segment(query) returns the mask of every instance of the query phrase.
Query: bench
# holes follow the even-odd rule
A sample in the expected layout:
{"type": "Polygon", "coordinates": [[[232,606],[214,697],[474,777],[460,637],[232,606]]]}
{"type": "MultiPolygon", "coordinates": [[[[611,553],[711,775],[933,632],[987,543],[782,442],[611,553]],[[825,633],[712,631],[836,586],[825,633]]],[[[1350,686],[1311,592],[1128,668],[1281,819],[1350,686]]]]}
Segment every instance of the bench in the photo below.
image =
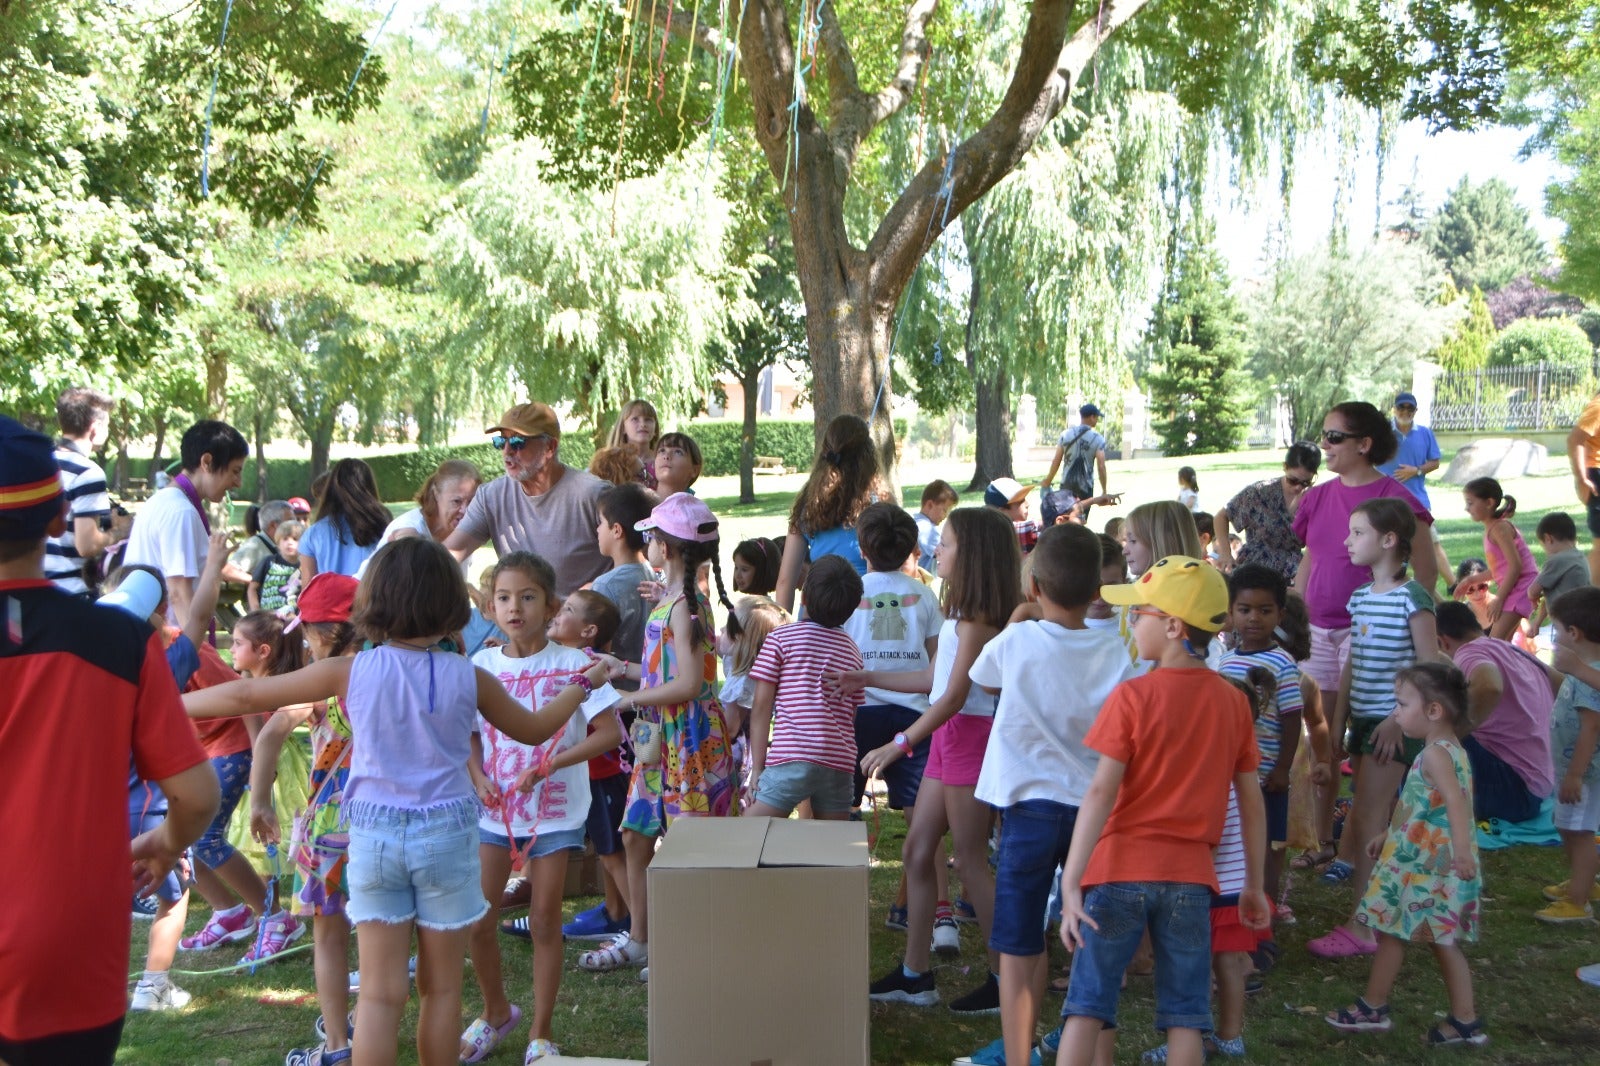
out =
{"type": "Polygon", "coordinates": [[[753,469],[754,473],[761,473],[781,475],[787,473],[781,457],[767,456],[755,456],[753,469]]]}

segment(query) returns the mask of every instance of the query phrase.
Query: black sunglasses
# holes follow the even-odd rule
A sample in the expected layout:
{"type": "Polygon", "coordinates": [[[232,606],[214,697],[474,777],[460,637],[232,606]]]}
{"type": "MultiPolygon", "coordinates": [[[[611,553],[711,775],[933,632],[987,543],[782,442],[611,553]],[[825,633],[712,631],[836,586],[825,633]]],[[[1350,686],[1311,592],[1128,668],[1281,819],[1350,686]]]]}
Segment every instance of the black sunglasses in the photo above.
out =
{"type": "Polygon", "coordinates": [[[1338,445],[1343,443],[1348,440],[1356,438],[1357,434],[1345,431],[1329,429],[1324,429],[1321,434],[1322,440],[1329,445],[1338,445]]]}
{"type": "Polygon", "coordinates": [[[504,436],[497,434],[490,438],[491,445],[497,450],[508,450],[515,453],[532,444],[540,443],[550,439],[545,436],[540,436],[529,439],[521,436],[504,436]]]}
{"type": "Polygon", "coordinates": [[[1397,404],[1394,408],[1398,411],[1409,411],[1414,412],[1418,409],[1415,405],[1407,404],[1397,404]]]}
{"type": "Polygon", "coordinates": [[[1311,487],[1314,482],[1314,478],[1299,478],[1285,473],[1284,477],[1287,482],[1303,489],[1311,487]]]}

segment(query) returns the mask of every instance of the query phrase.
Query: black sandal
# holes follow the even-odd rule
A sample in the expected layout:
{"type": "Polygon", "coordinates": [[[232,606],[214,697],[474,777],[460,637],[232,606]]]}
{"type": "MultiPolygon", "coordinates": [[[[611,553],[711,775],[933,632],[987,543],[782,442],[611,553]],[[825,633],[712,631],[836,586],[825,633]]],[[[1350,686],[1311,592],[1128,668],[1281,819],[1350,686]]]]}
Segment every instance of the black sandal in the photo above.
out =
{"type": "Polygon", "coordinates": [[[1433,1047],[1457,1046],[1464,1045],[1481,1046],[1487,1044],[1489,1039],[1485,1031],[1481,1017],[1470,1022],[1463,1022],[1448,1014],[1444,1022],[1433,1026],[1428,1032],[1428,1044],[1433,1047]],[[1453,1035],[1447,1035],[1441,1026],[1449,1025],[1453,1035]]]}
{"type": "Polygon", "coordinates": [[[1375,1007],[1369,1004],[1362,997],[1356,997],[1353,1007],[1343,1008],[1338,1011],[1324,1016],[1326,1022],[1334,1028],[1348,1032],[1387,1032],[1391,1027],[1390,1008],[1387,1004],[1375,1007]]]}

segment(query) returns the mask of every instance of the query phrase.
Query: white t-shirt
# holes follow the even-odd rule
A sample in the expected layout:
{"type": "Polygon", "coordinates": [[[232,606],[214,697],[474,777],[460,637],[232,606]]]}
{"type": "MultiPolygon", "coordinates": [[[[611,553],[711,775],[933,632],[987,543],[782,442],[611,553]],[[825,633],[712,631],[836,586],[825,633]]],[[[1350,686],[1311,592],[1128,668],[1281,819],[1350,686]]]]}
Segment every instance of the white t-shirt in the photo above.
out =
{"type": "Polygon", "coordinates": [[[200,513],[177,485],[170,485],[155,493],[136,513],[123,563],[155,566],[166,577],[198,578],[206,562],[209,540],[200,513]]]}
{"type": "MultiPolygon", "coordinates": [[[[842,627],[858,646],[866,670],[912,672],[924,670],[929,664],[926,642],[936,636],[943,622],[943,617],[932,591],[924,584],[902,573],[869,571],[862,579],[864,593],[860,605],[842,627]]],[[[864,694],[863,703],[902,706],[920,713],[928,710],[929,700],[927,694],[898,692],[869,687],[864,694]]]]}
{"type": "Polygon", "coordinates": [[[1079,807],[1098,765],[1098,754],[1083,743],[1110,692],[1120,683],[1137,675],[1116,629],[1068,629],[1051,621],[1023,621],[1008,626],[980,651],[969,673],[974,687],[1000,688],[998,707],[975,792],[976,798],[999,808],[1026,800],[1046,800],[1079,807]]]}
{"type": "MultiPolygon", "coordinates": [[[[501,790],[514,837],[584,828],[590,804],[588,765],[584,762],[558,770],[525,794],[514,790],[515,780],[538,760],[541,748],[551,758],[585,739],[587,724],[620,702],[619,694],[608,684],[597,687],[560,731],[537,749],[507,737],[478,714],[478,728],[483,741],[486,773],[501,790]]],[[[483,649],[474,655],[471,662],[495,675],[508,692],[529,710],[536,710],[558,696],[568,685],[571,674],[589,667],[589,659],[579,650],[550,643],[538,653],[524,658],[509,657],[503,648],[483,649]]],[[[501,811],[484,810],[480,816],[480,830],[506,836],[506,819],[501,811]]]]}
{"type": "MultiPolygon", "coordinates": [[[[948,688],[958,646],[957,623],[956,619],[946,619],[941,626],[939,632],[932,687],[929,696],[930,704],[939,700],[948,688]]],[[[983,690],[975,681],[959,713],[981,717],[994,717],[998,698],[983,690]]]]}
{"type": "MultiPolygon", "coordinates": [[[[397,532],[410,530],[424,538],[432,539],[432,534],[423,511],[421,507],[416,507],[396,516],[384,530],[379,542],[380,546],[389,542],[397,532]]],[[[469,553],[461,562],[463,577],[470,581],[473,554],[469,553]]],[[[370,557],[361,566],[357,573],[358,578],[364,576],[370,557]]]]}

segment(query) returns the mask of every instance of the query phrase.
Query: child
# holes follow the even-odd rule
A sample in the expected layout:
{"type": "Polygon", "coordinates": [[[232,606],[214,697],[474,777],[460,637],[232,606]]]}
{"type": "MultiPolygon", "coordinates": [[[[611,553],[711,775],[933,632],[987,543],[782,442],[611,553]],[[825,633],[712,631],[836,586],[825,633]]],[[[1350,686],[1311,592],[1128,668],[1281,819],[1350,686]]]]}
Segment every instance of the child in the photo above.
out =
{"type": "MultiPolygon", "coordinates": [[[[1166,1031],[1171,1062],[1200,1063],[1202,1031],[1211,1028],[1208,995],[1210,897],[1217,887],[1211,852],[1221,839],[1230,780],[1237,794],[1246,857],[1245,884],[1239,895],[1240,923],[1250,929],[1265,929],[1271,913],[1259,879],[1263,860],[1264,816],[1256,769],[1258,758],[1248,703],[1228,682],[1204,667],[1204,648],[1227,620],[1228,590],[1221,574],[1194,557],[1171,556],[1156,562],[1137,583],[1101,589],[1107,601],[1130,608],[1140,657],[1155,662],[1155,670],[1117,686],[1083,741],[1101,757],[1078,814],[1062,878],[1062,941],[1074,954],[1059,1062],[1084,1065],[1094,1059],[1104,1026],[1115,1024],[1120,980],[1147,927],[1161,962],[1157,972],[1156,1026],[1166,1031]]],[[[1099,1052],[1109,1062],[1114,1033],[1099,1052]]]]}
{"type": "Polygon", "coordinates": [[[1487,632],[1499,611],[1499,598],[1491,590],[1492,579],[1487,565],[1482,559],[1471,558],[1462,561],[1456,569],[1457,580],[1452,590],[1452,596],[1458,602],[1464,602],[1471,608],[1481,627],[1487,632]]]}
{"type": "MultiPolygon", "coordinates": [[[[1193,558],[1203,558],[1203,552],[1191,513],[1175,501],[1158,501],[1136,506],[1129,514],[1121,535],[1129,579],[1137,581],[1160,558],[1177,555],[1193,558]]],[[[1132,659],[1138,659],[1131,615],[1120,611],[1119,626],[1132,659]]],[[[1141,669],[1150,668],[1147,662],[1141,669]]]]}
{"type": "Polygon", "coordinates": [[[969,672],[972,682],[1000,696],[974,797],[1002,812],[1003,821],[997,864],[993,928],[989,947],[999,954],[999,984],[1004,1056],[996,1060],[993,1046],[973,1055],[973,1061],[1028,1062],[1049,963],[1044,938],[1046,905],[1058,866],[1066,859],[1079,807],[1095,772],[1097,757],[1083,742],[1111,691],[1135,672],[1115,629],[1088,629],[1084,615],[1101,588],[1103,558],[1098,536],[1080,526],[1063,524],[1045,529],[1032,555],[1029,588],[1041,617],[1013,623],[981,649],[969,672]]]}
{"type": "Polygon", "coordinates": [[[696,441],[688,435],[680,432],[672,432],[662,436],[655,451],[654,468],[656,483],[653,487],[661,498],[680,493],[692,493],[692,486],[700,476],[703,462],[701,449],[696,441]]]}
{"type": "Polygon", "coordinates": [[[1535,917],[1546,923],[1593,922],[1591,901],[1596,898],[1597,855],[1594,837],[1600,826],[1600,692],[1575,676],[1575,664],[1600,664],[1600,589],[1586,587],[1565,593],[1549,605],[1556,629],[1557,669],[1566,674],[1551,715],[1551,746],[1558,789],[1554,820],[1568,858],[1570,878],[1563,884],[1544,889],[1550,905],[1536,912],[1535,917]]]}
{"type": "MultiPolygon", "coordinates": [[[[620,485],[602,492],[596,503],[600,518],[596,531],[598,548],[611,562],[612,568],[594,580],[590,587],[616,606],[620,618],[609,650],[624,660],[637,660],[642,653],[647,606],[639,591],[641,584],[654,578],[645,556],[645,537],[635,526],[648,517],[657,500],[650,491],[638,485],[620,485]]],[[[620,682],[617,688],[627,690],[631,685],[620,682]]]]}
{"type": "Polygon", "coordinates": [[[614,485],[635,484],[644,487],[655,479],[652,471],[647,482],[646,475],[652,465],[641,459],[634,447],[628,445],[599,449],[592,457],[588,467],[590,473],[614,485]]]}
{"type": "Polygon", "coordinates": [[[316,519],[304,532],[299,544],[300,568],[302,587],[318,572],[333,572],[355,576],[365,563],[379,548],[393,516],[380,499],[371,468],[361,459],[347,458],[336,462],[329,472],[325,491],[319,497],[316,519]]]}
{"type": "Polygon", "coordinates": [[[1197,474],[1192,466],[1183,466],[1178,469],[1177,477],[1180,488],[1176,500],[1192,513],[1199,513],[1201,509],[1199,504],[1197,474]]]}
{"type": "Polygon", "coordinates": [[[940,536],[940,527],[951,509],[959,500],[959,496],[949,483],[941,479],[936,479],[924,487],[918,512],[914,517],[918,532],[918,566],[923,570],[932,572],[935,566],[935,556],[940,536]]]}
{"type": "Polygon", "coordinates": [[[1192,512],[1204,559],[1213,565],[1218,565],[1218,555],[1214,541],[1214,518],[1210,513],[1202,511],[1192,512]]]}
{"type": "Polygon", "coordinates": [[[1263,881],[1269,898],[1277,899],[1280,885],[1283,851],[1287,839],[1290,773],[1300,741],[1303,709],[1299,670],[1293,658],[1279,646],[1276,635],[1288,597],[1288,583],[1279,572],[1260,564],[1247,564],[1237,568],[1229,580],[1230,616],[1237,641],[1235,649],[1222,658],[1218,671],[1226,678],[1246,680],[1251,667],[1264,666],[1275,680],[1272,713],[1256,717],[1256,738],[1261,760],[1258,769],[1263,794],[1267,831],[1267,850],[1263,881]]]}
{"type": "Polygon", "coordinates": [[[1011,478],[1003,477],[991,481],[984,493],[984,504],[1001,511],[1013,522],[1020,549],[1024,556],[1031,552],[1039,537],[1041,526],[1028,518],[1029,511],[1028,496],[1031,490],[1011,478]]]}
{"type": "Polygon", "coordinates": [[[1103,533],[1117,541],[1120,547],[1122,543],[1126,522],[1126,517],[1118,516],[1107,520],[1103,533]]]}
{"type": "Polygon", "coordinates": [[[833,553],[850,560],[859,576],[866,573],[854,527],[861,512],[880,499],[889,500],[893,498],[880,472],[878,450],[867,422],[853,414],[840,414],[831,420],[819,442],[811,471],[791,509],[778,582],[772,598],[787,611],[794,610],[794,596],[802,581],[806,564],[833,553]]]}
{"type": "MultiPolygon", "coordinates": [[[[967,898],[973,904],[986,944],[991,931],[995,888],[987,857],[993,810],[974,796],[996,708],[995,697],[972,683],[968,671],[980,650],[997,635],[1021,599],[1021,559],[1014,527],[1004,513],[988,506],[953,509],[945,523],[937,558],[945,614],[932,667],[918,673],[866,671],[839,677],[841,686],[930,692],[930,708],[890,743],[867,753],[859,762],[863,775],[880,775],[897,759],[913,757],[926,739],[932,738],[915,805],[919,813],[908,828],[903,855],[908,891],[907,943],[904,961],[869,987],[873,1000],[931,1006],[940,1000],[928,957],[935,918],[954,917],[949,902],[936,897],[935,863],[943,861],[942,837],[951,832],[967,898]]],[[[993,957],[983,985],[950,1003],[953,1011],[965,1014],[992,1013],[1000,1008],[997,958],[993,957]]]]}
{"type": "Polygon", "coordinates": [[[862,600],[862,581],[848,562],[837,556],[827,556],[812,564],[802,591],[805,619],[771,631],[749,673],[754,682],[750,718],[751,774],[746,794],[752,799],[744,814],[762,817],[787,817],[801,802],[810,799],[815,818],[843,821],[851,811],[856,752],[854,699],[823,682],[825,676],[861,669],[862,657],[854,642],[842,628],[862,600]]]}
{"type": "Polygon", "coordinates": [[[746,595],[768,597],[776,590],[783,548],[773,538],[759,537],[740,542],[734,550],[732,558],[733,565],[732,582],[734,591],[746,595]]]}
{"type": "MultiPolygon", "coordinates": [[[[1108,534],[1103,533],[1098,536],[1101,552],[1100,586],[1124,584],[1128,580],[1126,559],[1120,541],[1108,534]]],[[[1119,624],[1116,610],[1097,592],[1095,597],[1090,603],[1084,619],[1086,627],[1093,629],[1119,629],[1119,624]]]]}
{"type": "Polygon", "coordinates": [[[733,738],[733,761],[738,772],[741,793],[748,784],[750,768],[749,719],[753,695],[749,674],[764,643],[773,630],[792,621],[786,613],[767,597],[745,596],[740,599],[730,617],[730,624],[718,635],[717,650],[722,659],[724,676],[718,695],[729,733],[733,738]]]}
{"type": "Polygon", "coordinates": [[[1407,735],[1425,745],[1417,754],[1386,833],[1376,834],[1364,845],[1378,863],[1358,909],[1356,921],[1378,934],[1379,941],[1365,993],[1348,1007],[1325,1016],[1329,1025],[1344,1032],[1389,1031],[1391,1024],[1389,999],[1409,942],[1430,943],[1446,985],[1450,1012],[1427,1033],[1429,1046],[1483,1045],[1489,1040],[1475,1009],[1470,970],[1461,945],[1477,941],[1481,884],[1471,803],[1472,777],[1468,759],[1456,736],[1465,721],[1467,700],[1466,679],[1451,665],[1433,662],[1402,669],[1395,682],[1395,717],[1407,735]]]}
{"type": "Polygon", "coordinates": [[[439,644],[467,621],[467,595],[458,562],[439,543],[422,538],[404,538],[386,544],[373,556],[351,618],[358,632],[376,646],[353,657],[324,659],[292,675],[235,682],[188,696],[190,713],[257,713],[287,704],[337,696],[356,737],[343,809],[350,821],[349,917],[356,923],[361,971],[358,1024],[362,1063],[395,1062],[400,1020],[409,992],[407,957],[413,933],[419,938],[417,1043],[420,1061],[441,1064],[457,1058],[463,962],[470,928],[487,910],[478,875],[478,800],[466,767],[478,714],[522,744],[539,744],[554,734],[605,677],[604,663],[570,674],[561,693],[530,715],[494,677],[439,644]]]}
{"type": "Polygon", "coordinates": [[[1498,590],[1498,604],[1490,608],[1488,630],[1495,639],[1509,640],[1522,621],[1534,614],[1528,591],[1537,577],[1537,568],[1530,552],[1512,520],[1516,510],[1515,498],[1504,494],[1498,481],[1492,478],[1476,478],[1464,485],[1463,496],[1469,517],[1485,526],[1484,547],[1486,559],[1498,590]]]}
{"type": "Polygon", "coordinates": [[[657,477],[654,464],[660,439],[658,413],[651,403],[641,399],[635,399],[623,406],[611,430],[606,445],[607,449],[629,449],[639,461],[640,473],[636,479],[645,487],[653,490],[657,488],[657,477]]]}
{"type": "Polygon", "coordinates": [[[299,590],[299,563],[298,542],[305,529],[305,524],[292,520],[280,522],[275,532],[276,551],[262,560],[253,570],[247,590],[247,601],[251,611],[261,610],[274,611],[293,610],[299,590]]]}
{"type": "Polygon", "coordinates": [[[1536,529],[1536,535],[1545,554],[1546,563],[1529,589],[1529,598],[1536,606],[1536,614],[1529,620],[1524,632],[1529,639],[1536,638],[1548,613],[1549,603],[1565,592],[1590,585],[1591,578],[1586,557],[1576,546],[1577,532],[1573,519],[1565,512],[1551,512],[1541,518],[1536,529]]]}
{"type": "MultiPolygon", "coordinates": [[[[483,896],[491,904],[471,929],[469,945],[473,966],[485,1005],[460,1038],[461,1061],[481,1062],[520,1024],[521,1010],[506,997],[497,932],[500,898],[511,870],[525,867],[531,890],[528,921],[533,947],[533,1019],[525,1063],[556,1054],[552,1023],[562,970],[561,899],[570,851],[581,851],[589,807],[587,760],[619,746],[623,738],[620,722],[609,711],[619,698],[611,686],[603,684],[585,695],[577,718],[561,727],[551,739],[537,746],[520,743],[480,717],[469,774],[484,810],[478,817],[478,853],[483,896]],[[586,737],[583,722],[596,726],[586,737]]],[[[561,697],[573,676],[591,665],[584,652],[549,642],[546,631],[558,609],[555,571],[544,559],[523,551],[503,554],[494,568],[494,611],[497,624],[509,639],[503,647],[479,651],[471,663],[498,679],[504,689],[532,712],[561,697]]]]}
{"type": "MultiPolygon", "coordinates": [[[[1360,503],[1350,515],[1346,549],[1353,565],[1370,569],[1374,580],[1357,588],[1347,604],[1352,621],[1349,658],[1344,667],[1330,723],[1335,763],[1341,758],[1340,746],[1348,753],[1354,776],[1352,804],[1340,840],[1339,856],[1323,873],[1323,881],[1334,885],[1348,880],[1365,890],[1373,861],[1362,844],[1381,832],[1410,763],[1422,749],[1419,741],[1405,736],[1400,723],[1392,717],[1394,680],[1399,671],[1437,652],[1433,597],[1421,584],[1405,577],[1418,522],[1409,504],[1394,497],[1380,497],[1360,503]]],[[[1370,954],[1377,948],[1368,929],[1350,920],[1307,944],[1309,952],[1324,959],[1370,954]]]]}
{"type": "MultiPolygon", "coordinates": [[[[729,815],[734,799],[734,773],[727,727],[713,688],[716,670],[712,634],[716,630],[711,605],[694,584],[700,563],[710,561],[721,602],[732,609],[723,588],[718,551],[718,521],[703,502],[680,491],[664,499],[636,527],[660,544],[663,555],[666,594],[650,613],[640,663],[602,655],[610,678],[639,680],[641,688],[622,697],[623,707],[638,714],[633,727],[635,759],[622,826],[627,863],[631,930],[619,933],[608,945],[579,956],[579,967],[593,972],[648,965],[648,912],[646,878],[657,840],[677,817],[729,815]]],[[[663,437],[663,449],[675,435],[663,437]]]]}

